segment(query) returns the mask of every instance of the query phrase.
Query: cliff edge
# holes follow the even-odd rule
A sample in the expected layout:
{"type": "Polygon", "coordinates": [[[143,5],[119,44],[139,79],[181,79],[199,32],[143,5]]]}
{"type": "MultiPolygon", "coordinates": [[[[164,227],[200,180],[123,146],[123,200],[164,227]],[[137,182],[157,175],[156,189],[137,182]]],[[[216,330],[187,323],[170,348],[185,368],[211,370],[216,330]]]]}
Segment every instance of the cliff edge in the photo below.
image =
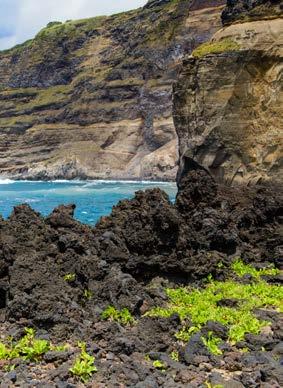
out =
{"type": "Polygon", "coordinates": [[[282,165],[282,36],[283,27],[282,9],[277,1],[229,1],[222,15],[222,20],[226,26],[215,33],[210,42],[202,45],[194,51],[192,56],[185,59],[179,79],[174,88],[174,120],[179,139],[180,164],[179,177],[183,174],[184,170],[192,168],[196,164],[204,168],[219,181],[229,184],[244,183],[257,183],[263,180],[278,180],[282,165]]]}

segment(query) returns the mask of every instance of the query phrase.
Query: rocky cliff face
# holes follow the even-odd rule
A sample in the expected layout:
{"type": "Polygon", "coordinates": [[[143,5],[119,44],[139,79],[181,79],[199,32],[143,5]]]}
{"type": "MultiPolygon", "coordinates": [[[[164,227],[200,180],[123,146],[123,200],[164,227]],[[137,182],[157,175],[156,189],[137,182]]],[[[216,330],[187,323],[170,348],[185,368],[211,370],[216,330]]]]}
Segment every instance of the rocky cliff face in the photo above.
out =
{"type": "Polygon", "coordinates": [[[282,13],[283,7],[281,0],[227,0],[227,5],[225,9],[222,14],[222,21],[224,25],[229,25],[236,22],[245,22],[254,20],[265,19],[267,20],[279,17],[282,13]]]}
{"type": "Polygon", "coordinates": [[[129,178],[174,179],[176,173],[177,141],[172,118],[171,85],[176,76],[178,66],[182,58],[219,29],[223,0],[208,1],[161,0],[148,2],[144,8],[108,17],[102,17],[61,23],[51,23],[32,40],[0,54],[0,175],[31,179],[74,178],[129,178]]]}
{"type": "Polygon", "coordinates": [[[174,88],[174,118],[180,142],[180,166],[179,175],[196,164],[206,169],[218,180],[229,184],[240,183],[255,183],[261,180],[278,179],[282,162],[282,44],[283,19],[280,15],[280,1],[228,1],[228,5],[222,15],[222,19],[225,25],[231,24],[215,33],[210,42],[195,50],[194,56],[186,59],[179,79],[174,88]]]}

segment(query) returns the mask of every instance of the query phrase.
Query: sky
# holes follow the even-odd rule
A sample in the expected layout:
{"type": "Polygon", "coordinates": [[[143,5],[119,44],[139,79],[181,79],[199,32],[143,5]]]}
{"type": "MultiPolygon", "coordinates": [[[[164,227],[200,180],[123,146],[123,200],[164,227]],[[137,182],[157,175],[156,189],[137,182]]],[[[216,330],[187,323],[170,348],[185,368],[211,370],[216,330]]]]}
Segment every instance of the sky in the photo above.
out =
{"type": "Polygon", "coordinates": [[[50,21],[65,21],[71,19],[77,19],[102,15],[108,15],[140,7],[145,4],[148,0],[0,0],[0,50],[6,49],[33,37],[42,28],[50,21]]]}

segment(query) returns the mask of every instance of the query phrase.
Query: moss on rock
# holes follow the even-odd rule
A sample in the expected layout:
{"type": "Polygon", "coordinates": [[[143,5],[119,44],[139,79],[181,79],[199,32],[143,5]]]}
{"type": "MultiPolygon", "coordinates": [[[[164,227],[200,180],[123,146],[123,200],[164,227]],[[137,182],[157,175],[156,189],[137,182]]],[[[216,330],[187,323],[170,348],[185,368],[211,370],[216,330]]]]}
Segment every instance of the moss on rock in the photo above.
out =
{"type": "Polygon", "coordinates": [[[201,45],[195,49],[192,53],[193,56],[199,58],[203,57],[209,54],[216,54],[220,53],[227,52],[235,51],[240,49],[240,45],[236,42],[231,39],[224,39],[217,42],[207,42],[201,45]]]}

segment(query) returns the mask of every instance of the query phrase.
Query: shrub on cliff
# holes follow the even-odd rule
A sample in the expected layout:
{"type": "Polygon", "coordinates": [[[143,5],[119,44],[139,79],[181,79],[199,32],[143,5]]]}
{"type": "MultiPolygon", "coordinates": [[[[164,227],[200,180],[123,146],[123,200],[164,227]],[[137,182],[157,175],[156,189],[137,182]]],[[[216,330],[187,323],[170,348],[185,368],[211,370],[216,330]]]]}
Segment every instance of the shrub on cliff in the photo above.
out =
{"type": "Polygon", "coordinates": [[[56,21],[52,21],[48,23],[46,27],[47,28],[53,27],[53,26],[57,25],[61,25],[62,23],[63,22],[56,21]]]}
{"type": "Polygon", "coordinates": [[[232,40],[230,39],[223,39],[223,40],[216,42],[207,42],[201,45],[195,49],[192,53],[193,56],[199,58],[203,57],[209,54],[216,54],[224,52],[236,51],[236,50],[240,49],[240,45],[232,40]]]}

